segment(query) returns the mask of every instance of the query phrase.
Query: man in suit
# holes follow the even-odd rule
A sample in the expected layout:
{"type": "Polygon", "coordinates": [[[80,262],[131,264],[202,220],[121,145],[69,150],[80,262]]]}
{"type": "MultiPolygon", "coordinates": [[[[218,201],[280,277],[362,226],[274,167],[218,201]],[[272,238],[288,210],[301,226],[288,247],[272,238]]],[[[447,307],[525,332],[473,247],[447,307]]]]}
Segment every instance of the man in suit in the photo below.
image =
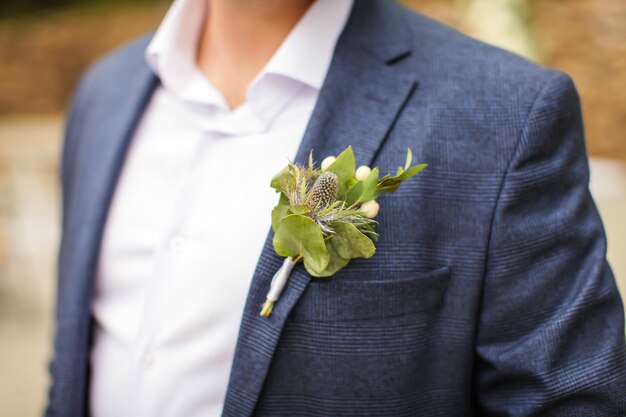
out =
{"type": "Polygon", "coordinates": [[[623,306],[605,255],[606,242],[600,218],[588,191],[588,167],[578,95],[570,77],[469,38],[387,0],[176,0],[156,33],[136,41],[101,60],[84,77],[75,96],[67,126],[62,162],[63,233],[59,257],[57,328],[47,416],[473,416],[626,416],[626,372],[623,306]],[[377,252],[372,259],[355,261],[329,279],[313,279],[298,264],[270,318],[258,315],[273,275],[282,263],[271,245],[270,211],[277,197],[269,187],[269,180],[290,158],[303,163],[312,148],[317,159],[336,154],[352,144],[359,164],[378,165],[383,173],[394,171],[409,146],[428,169],[393,193],[380,198],[377,252]]]}

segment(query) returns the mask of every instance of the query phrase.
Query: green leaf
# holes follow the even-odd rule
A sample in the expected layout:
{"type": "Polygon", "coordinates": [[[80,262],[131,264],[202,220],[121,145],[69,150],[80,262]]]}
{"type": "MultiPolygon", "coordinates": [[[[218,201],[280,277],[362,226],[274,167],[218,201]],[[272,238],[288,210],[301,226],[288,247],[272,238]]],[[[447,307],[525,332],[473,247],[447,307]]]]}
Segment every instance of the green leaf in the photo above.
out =
{"type": "Polygon", "coordinates": [[[377,188],[378,194],[386,192],[392,192],[396,190],[402,182],[412,177],[427,167],[427,164],[421,164],[412,167],[407,170],[403,170],[400,166],[397,176],[391,177],[387,175],[378,181],[377,188]]]}
{"type": "Polygon", "coordinates": [[[359,231],[360,231],[373,241],[376,242],[378,239],[378,235],[375,231],[375,223],[367,223],[369,224],[361,225],[359,231]]]}
{"type": "Polygon", "coordinates": [[[298,206],[294,206],[289,208],[289,214],[295,214],[304,215],[308,213],[309,213],[310,210],[308,206],[304,205],[300,205],[298,206]]]}
{"type": "Polygon", "coordinates": [[[358,257],[369,258],[374,255],[376,249],[371,239],[370,239],[356,228],[353,224],[344,222],[333,222],[333,228],[335,232],[329,242],[332,244],[338,255],[345,259],[360,258],[358,257]]]}
{"type": "Polygon", "coordinates": [[[402,181],[406,180],[412,177],[427,167],[427,164],[421,164],[412,167],[404,171],[400,176],[396,177],[397,180],[402,181]]]}
{"type": "Polygon", "coordinates": [[[316,223],[311,219],[305,216],[299,215],[288,215],[280,221],[274,236],[273,243],[276,253],[281,256],[288,257],[296,257],[302,254],[305,267],[310,274],[312,275],[321,273],[327,266],[330,260],[330,256],[326,248],[323,235],[316,223]]]}
{"type": "Polygon", "coordinates": [[[281,192],[285,189],[285,185],[289,185],[293,188],[295,185],[295,181],[289,170],[289,166],[287,165],[278,173],[272,178],[270,184],[271,188],[274,188],[277,192],[281,192]]]}
{"type": "Polygon", "coordinates": [[[272,231],[276,232],[280,220],[288,215],[289,207],[289,201],[287,197],[282,193],[280,195],[278,204],[274,208],[271,213],[272,223],[272,231]]]}
{"type": "Polygon", "coordinates": [[[326,247],[329,254],[330,258],[329,262],[327,266],[321,273],[310,274],[316,277],[328,277],[333,275],[349,263],[350,259],[346,259],[341,257],[337,252],[331,242],[332,242],[332,238],[326,242],[326,247]]]}
{"type": "Polygon", "coordinates": [[[326,248],[329,255],[329,263],[323,271],[310,274],[316,277],[327,277],[331,276],[346,266],[351,259],[360,257],[369,258],[375,253],[375,247],[371,240],[357,229],[353,224],[342,222],[336,222],[332,224],[335,232],[330,239],[326,240],[326,248]]]}
{"type": "Polygon", "coordinates": [[[412,152],[410,148],[407,148],[407,156],[404,168],[404,170],[410,169],[409,168],[412,162],[412,152]]]}
{"type": "Polygon", "coordinates": [[[399,187],[400,183],[401,182],[396,182],[390,183],[390,185],[381,186],[379,181],[379,183],[377,191],[377,196],[383,193],[388,193],[393,192],[399,187]]]}
{"type": "Polygon", "coordinates": [[[365,202],[374,199],[378,196],[377,191],[379,168],[375,167],[367,178],[362,181],[356,182],[346,193],[345,201],[346,201],[348,205],[365,202]]]}
{"type": "Polygon", "coordinates": [[[358,202],[365,202],[376,198],[377,196],[376,194],[378,181],[379,169],[377,166],[371,172],[369,176],[363,181],[363,189],[362,194],[358,202]]]}
{"type": "Polygon", "coordinates": [[[363,182],[359,181],[352,185],[347,191],[345,195],[344,200],[349,206],[359,201],[363,192],[363,182]]]}
{"type": "Polygon", "coordinates": [[[337,194],[338,198],[343,200],[346,192],[350,186],[350,182],[354,180],[356,165],[355,157],[351,146],[347,147],[326,170],[337,175],[339,180],[337,194]]]}

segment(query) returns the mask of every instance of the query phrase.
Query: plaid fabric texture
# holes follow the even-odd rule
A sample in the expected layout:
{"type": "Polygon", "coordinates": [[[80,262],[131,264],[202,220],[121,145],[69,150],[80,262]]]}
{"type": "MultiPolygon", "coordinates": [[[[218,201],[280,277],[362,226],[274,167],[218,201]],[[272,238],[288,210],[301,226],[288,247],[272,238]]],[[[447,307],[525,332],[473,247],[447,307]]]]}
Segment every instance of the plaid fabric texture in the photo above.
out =
{"type": "MultiPolygon", "coordinates": [[[[312,279],[298,265],[270,319],[258,315],[269,281],[282,262],[273,252],[269,234],[253,279],[242,323],[224,411],[225,417],[266,416],[601,416],[626,416],[626,366],[623,307],[611,271],[605,260],[606,242],[601,222],[588,190],[588,168],[578,94],[569,77],[479,42],[388,1],[357,0],[341,39],[297,157],[302,162],[312,148],[318,157],[337,153],[352,144],[359,163],[379,165],[382,172],[394,172],[408,148],[429,167],[394,193],[380,198],[378,253],[368,261],[356,260],[330,279],[312,279]]],[[[102,60],[87,74],[77,92],[68,123],[63,158],[63,237],[59,257],[59,281],[55,356],[51,366],[52,380],[47,416],[77,417],[87,415],[90,302],[96,256],[110,198],[134,127],[157,81],[143,61],[146,37],[102,60]]]]}

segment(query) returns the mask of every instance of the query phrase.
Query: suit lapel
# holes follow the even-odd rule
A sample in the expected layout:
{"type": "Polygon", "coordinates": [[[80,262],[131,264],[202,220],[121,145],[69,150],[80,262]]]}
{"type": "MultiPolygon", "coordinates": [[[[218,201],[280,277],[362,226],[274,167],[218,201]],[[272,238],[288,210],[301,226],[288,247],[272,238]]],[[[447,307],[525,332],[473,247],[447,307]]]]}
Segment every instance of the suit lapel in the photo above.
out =
{"type": "MultiPolygon", "coordinates": [[[[338,42],[328,74],[296,156],[296,161],[305,162],[312,148],[317,159],[337,154],[349,145],[353,146],[358,164],[372,164],[402,109],[416,88],[417,83],[413,74],[406,74],[391,64],[408,55],[410,49],[405,43],[408,38],[396,27],[392,27],[385,17],[390,11],[375,0],[357,0],[348,22],[338,42]]],[[[242,319],[223,412],[224,417],[245,417],[251,415],[258,400],[285,322],[291,310],[311,281],[301,264],[296,266],[281,297],[269,318],[261,317],[259,313],[273,275],[282,263],[282,259],[274,253],[271,232],[267,238],[250,286],[242,319]]]]}

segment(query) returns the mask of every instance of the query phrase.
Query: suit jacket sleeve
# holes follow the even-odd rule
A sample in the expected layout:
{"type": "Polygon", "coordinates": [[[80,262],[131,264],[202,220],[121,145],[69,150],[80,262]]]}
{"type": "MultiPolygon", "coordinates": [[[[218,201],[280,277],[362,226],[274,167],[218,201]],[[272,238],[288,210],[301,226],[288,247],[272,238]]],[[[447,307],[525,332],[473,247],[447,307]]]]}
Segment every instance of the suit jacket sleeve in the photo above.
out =
{"type": "Polygon", "coordinates": [[[626,416],[626,365],[623,306],[611,270],[605,259],[606,240],[600,218],[588,190],[589,174],[579,100],[576,89],[568,76],[562,73],[552,73],[533,103],[504,177],[493,217],[482,297],[476,352],[475,394],[480,408],[479,415],[515,416],[626,416]]]}

